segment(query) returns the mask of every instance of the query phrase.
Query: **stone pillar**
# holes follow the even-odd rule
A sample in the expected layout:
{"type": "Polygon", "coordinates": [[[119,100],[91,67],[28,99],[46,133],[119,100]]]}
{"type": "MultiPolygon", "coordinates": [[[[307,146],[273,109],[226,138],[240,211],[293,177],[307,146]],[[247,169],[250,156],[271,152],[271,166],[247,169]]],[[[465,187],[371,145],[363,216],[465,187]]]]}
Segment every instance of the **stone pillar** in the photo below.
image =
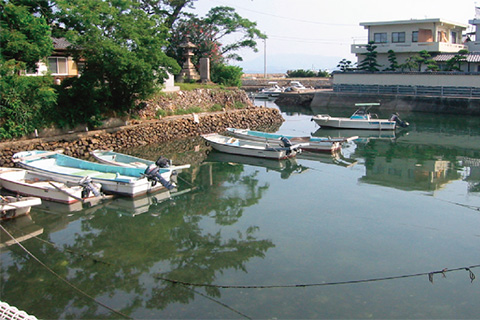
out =
{"type": "Polygon", "coordinates": [[[200,79],[202,83],[207,83],[211,81],[210,76],[210,59],[208,58],[200,58],[200,79]]]}

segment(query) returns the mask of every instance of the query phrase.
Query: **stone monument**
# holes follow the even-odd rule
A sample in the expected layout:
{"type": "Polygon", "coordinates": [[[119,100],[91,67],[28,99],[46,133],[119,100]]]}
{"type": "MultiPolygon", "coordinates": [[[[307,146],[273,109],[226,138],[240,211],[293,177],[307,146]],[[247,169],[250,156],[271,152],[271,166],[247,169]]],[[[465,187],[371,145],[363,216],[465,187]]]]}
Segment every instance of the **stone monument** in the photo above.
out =
{"type": "Polygon", "coordinates": [[[189,41],[188,36],[185,41],[179,46],[184,49],[185,62],[184,63],[182,69],[180,73],[177,77],[177,82],[185,82],[196,81],[200,80],[200,76],[194,66],[191,60],[192,56],[194,56],[193,50],[197,47],[189,41]]]}

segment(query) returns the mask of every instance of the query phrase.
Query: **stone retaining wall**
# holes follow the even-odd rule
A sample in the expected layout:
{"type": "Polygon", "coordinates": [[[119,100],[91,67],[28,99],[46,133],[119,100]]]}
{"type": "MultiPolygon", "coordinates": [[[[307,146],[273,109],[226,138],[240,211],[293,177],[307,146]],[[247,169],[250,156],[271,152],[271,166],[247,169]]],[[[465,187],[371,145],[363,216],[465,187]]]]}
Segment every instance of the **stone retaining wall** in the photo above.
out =
{"type": "Polygon", "coordinates": [[[156,144],[172,140],[214,132],[223,132],[227,127],[250,128],[256,128],[280,123],[285,121],[277,109],[261,107],[249,107],[244,109],[192,115],[168,117],[160,120],[142,121],[138,124],[101,130],[51,137],[0,143],[0,166],[8,167],[14,165],[11,158],[14,153],[25,150],[49,150],[64,149],[64,154],[81,158],[89,158],[89,152],[98,149],[112,149],[117,150],[137,147],[152,144],[156,144]]]}

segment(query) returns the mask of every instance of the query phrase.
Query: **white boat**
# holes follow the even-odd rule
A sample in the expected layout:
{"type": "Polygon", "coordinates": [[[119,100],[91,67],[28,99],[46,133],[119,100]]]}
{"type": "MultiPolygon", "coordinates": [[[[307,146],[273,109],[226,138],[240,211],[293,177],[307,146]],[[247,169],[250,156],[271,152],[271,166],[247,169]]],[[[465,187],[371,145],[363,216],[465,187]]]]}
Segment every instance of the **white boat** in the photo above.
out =
{"type": "Polygon", "coordinates": [[[172,165],[171,160],[161,157],[156,161],[149,160],[125,154],[116,152],[112,150],[95,150],[90,153],[96,160],[102,163],[119,166],[126,167],[137,168],[141,168],[146,169],[149,165],[155,164],[160,167],[172,170],[181,171],[179,170],[190,168],[190,164],[182,165],[172,165]]]}
{"type": "Polygon", "coordinates": [[[291,81],[289,87],[288,86],[285,90],[285,92],[303,92],[309,89],[306,87],[298,81],[291,81]]]}
{"type": "Polygon", "coordinates": [[[70,185],[57,181],[53,180],[51,176],[37,172],[27,170],[18,168],[0,168],[0,185],[5,189],[17,194],[25,196],[32,196],[41,198],[46,200],[70,204],[77,202],[86,202],[92,200],[97,197],[102,197],[100,192],[101,188],[101,184],[97,183],[93,183],[90,179],[82,179],[79,184],[70,185]]]}
{"type": "Polygon", "coordinates": [[[349,142],[358,138],[355,136],[351,137],[329,138],[315,138],[308,136],[292,136],[249,130],[250,129],[226,128],[228,134],[238,138],[257,141],[265,143],[267,142],[271,144],[282,144],[282,138],[286,138],[293,144],[298,144],[303,151],[320,152],[335,152],[341,149],[343,143],[349,142]]]}
{"type": "Polygon", "coordinates": [[[284,88],[280,87],[277,82],[269,82],[269,87],[261,89],[259,91],[255,96],[255,98],[275,98],[279,96],[283,91],[284,93],[284,88]]]}
{"type": "Polygon", "coordinates": [[[378,103],[364,103],[355,105],[359,107],[350,118],[342,117],[333,117],[329,115],[324,115],[320,114],[312,117],[312,120],[321,127],[328,127],[348,129],[378,130],[395,130],[397,126],[405,127],[409,124],[400,119],[397,114],[393,114],[390,119],[380,119],[375,114],[371,114],[368,110],[370,107],[381,105],[378,103]]]}
{"type": "Polygon", "coordinates": [[[4,196],[0,195],[0,219],[5,220],[15,218],[29,213],[32,206],[36,206],[41,204],[41,199],[37,197],[25,197],[17,196],[19,197],[9,196],[4,196]]]}
{"type": "Polygon", "coordinates": [[[167,169],[160,168],[154,165],[150,166],[146,169],[142,168],[128,168],[97,163],[79,159],[61,154],[61,150],[52,152],[39,150],[25,151],[14,154],[13,161],[25,169],[49,174],[54,179],[66,183],[79,183],[84,177],[90,177],[93,182],[101,184],[104,193],[134,197],[157,191],[163,188],[172,189],[176,186],[170,182],[172,171],[167,169]]]}
{"type": "Polygon", "coordinates": [[[269,143],[261,142],[257,141],[240,139],[213,133],[211,134],[201,135],[206,141],[206,145],[211,145],[216,150],[222,152],[233,154],[263,158],[276,159],[284,159],[297,156],[296,155],[299,151],[299,145],[289,145],[281,146],[277,144],[270,146],[269,143]]]}

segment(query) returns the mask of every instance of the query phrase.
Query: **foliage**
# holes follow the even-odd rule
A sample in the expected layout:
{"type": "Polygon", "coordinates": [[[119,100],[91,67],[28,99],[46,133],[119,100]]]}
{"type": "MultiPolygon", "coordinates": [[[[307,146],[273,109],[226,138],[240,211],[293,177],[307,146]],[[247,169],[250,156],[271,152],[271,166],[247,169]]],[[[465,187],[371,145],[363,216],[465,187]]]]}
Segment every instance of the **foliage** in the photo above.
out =
{"type": "Polygon", "coordinates": [[[36,69],[36,63],[50,54],[53,48],[49,27],[44,19],[33,14],[30,7],[22,5],[22,1],[0,1],[0,40],[1,44],[0,67],[0,139],[19,137],[33,132],[36,128],[40,128],[47,124],[44,115],[44,111],[50,108],[55,104],[57,95],[52,86],[54,81],[49,77],[25,77],[20,75],[27,69],[36,69]]]}
{"type": "Polygon", "coordinates": [[[345,72],[354,70],[355,68],[354,64],[352,64],[352,61],[346,59],[342,59],[338,64],[337,67],[341,72],[345,72]]]}
{"type": "Polygon", "coordinates": [[[210,84],[194,83],[176,83],[180,88],[181,91],[192,91],[198,89],[211,89],[218,88],[218,86],[214,84],[210,84]]]}
{"type": "Polygon", "coordinates": [[[297,78],[316,77],[330,77],[330,73],[326,70],[320,70],[316,72],[312,70],[296,69],[298,70],[288,70],[287,73],[287,77],[290,78],[297,78]]]}
{"type": "Polygon", "coordinates": [[[406,59],[404,63],[399,66],[402,72],[408,69],[410,71],[418,69],[418,62],[416,57],[415,56],[411,56],[406,59]]]}
{"type": "Polygon", "coordinates": [[[211,65],[225,63],[225,60],[234,60],[241,61],[242,59],[236,52],[241,49],[247,48],[257,52],[257,44],[255,39],[266,39],[266,35],[260,32],[256,27],[256,23],[241,17],[232,7],[213,7],[203,19],[191,13],[188,17],[180,19],[174,24],[170,39],[170,44],[167,50],[168,55],[175,58],[180,63],[184,63],[183,49],[180,45],[187,39],[198,47],[193,51],[195,55],[192,61],[194,64],[198,64],[198,59],[204,57],[210,58],[211,65]],[[230,43],[225,43],[227,37],[235,34],[240,39],[230,43]]]}
{"type": "Polygon", "coordinates": [[[12,60],[24,62],[27,69],[36,69],[36,63],[49,55],[53,49],[53,43],[51,37],[50,27],[44,18],[35,16],[31,13],[29,6],[17,5],[10,1],[3,0],[0,4],[0,41],[1,63],[12,60]]]}
{"type": "Polygon", "coordinates": [[[37,128],[41,128],[48,124],[45,115],[45,111],[51,109],[56,102],[57,95],[55,91],[52,87],[53,82],[51,77],[26,77],[18,75],[19,71],[24,69],[26,64],[12,60],[0,64],[0,139],[8,139],[18,137],[32,133],[37,128]]]}
{"type": "Polygon", "coordinates": [[[377,53],[376,48],[378,47],[374,45],[374,42],[369,42],[366,47],[367,52],[362,55],[365,55],[365,59],[358,65],[359,69],[362,70],[366,71],[373,72],[379,71],[378,67],[380,67],[380,66],[377,62],[377,53]]]}
{"type": "Polygon", "coordinates": [[[465,63],[467,59],[466,55],[469,53],[467,49],[462,49],[450,59],[446,62],[446,71],[462,71],[461,67],[463,63],[465,63]]]}
{"type": "Polygon", "coordinates": [[[397,61],[396,55],[394,51],[393,50],[389,50],[388,53],[388,61],[390,62],[390,66],[386,69],[384,70],[387,71],[395,71],[400,67],[397,61]]]}
{"type": "Polygon", "coordinates": [[[153,15],[148,15],[138,7],[136,1],[126,0],[108,0],[104,1],[86,0],[58,0],[60,10],[61,21],[67,30],[66,36],[75,48],[82,48],[81,52],[73,51],[76,60],[84,59],[86,65],[81,78],[72,81],[71,87],[79,87],[64,95],[71,97],[74,104],[73,115],[82,110],[84,103],[80,101],[85,96],[77,95],[91,90],[89,99],[93,106],[89,109],[95,113],[109,111],[127,111],[135,105],[136,101],[147,98],[156,91],[158,87],[167,77],[167,72],[176,73],[181,69],[173,59],[166,56],[162,49],[166,46],[167,29],[162,25],[160,17],[153,15]]]}
{"type": "Polygon", "coordinates": [[[243,72],[241,67],[235,66],[230,66],[222,64],[217,64],[213,66],[211,80],[216,83],[219,84],[232,87],[240,87],[242,84],[241,79],[243,72]]]}

